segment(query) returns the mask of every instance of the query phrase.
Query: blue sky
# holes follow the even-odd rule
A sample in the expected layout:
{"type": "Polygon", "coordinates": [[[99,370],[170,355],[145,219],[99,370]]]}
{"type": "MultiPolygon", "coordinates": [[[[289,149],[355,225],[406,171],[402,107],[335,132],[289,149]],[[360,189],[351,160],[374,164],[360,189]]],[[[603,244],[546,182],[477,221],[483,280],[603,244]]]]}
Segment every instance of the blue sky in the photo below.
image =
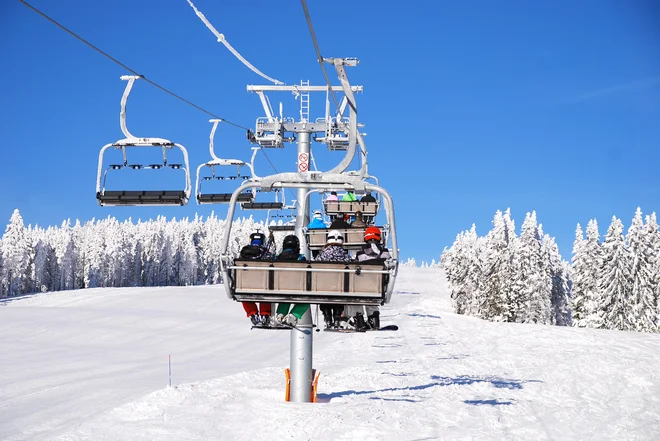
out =
{"type": "MultiPolygon", "coordinates": [[[[519,228],[527,211],[536,210],[546,232],[556,237],[564,258],[569,258],[576,224],[597,217],[603,234],[612,215],[620,216],[628,226],[637,205],[646,213],[660,210],[660,8],[655,1],[510,1],[420,2],[403,7],[399,2],[377,1],[322,3],[309,0],[309,7],[323,56],[357,56],[362,64],[348,71],[352,83],[365,86],[358,103],[370,154],[370,171],[394,197],[402,257],[430,261],[452,242],[456,234],[476,223],[479,234],[487,233],[495,210],[510,208],[519,228]]],[[[58,225],[66,218],[85,220],[111,215],[120,218],[178,217],[226,213],[222,206],[199,206],[192,202],[184,208],[99,208],[94,195],[99,148],[122,137],[119,127],[119,101],[125,85],[118,77],[129,73],[14,0],[0,4],[0,80],[4,87],[0,118],[4,162],[0,176],[0,222],[18,208],[27,224],[58,225]]],[[[33,5],[143,75],[217,115],[250,128],[263,111],[256,95],[246,92],[246,84],[267,84],[233,57],[199,21],[185,0],[31,1],[33,5]]],[[[289,84],[309,79],[312,84],[324,84],[299,2],[221,2],[199,0],[195,3],[227,40],[260,70],[289,84]]],[[[192,168],[208,160],[209,117],[144,82],[137,82],[129,100],[128,127],[135,135],[166,137],[187,146],[192,168]]],[[[243,130],[221,125],[216,136],[219,155],[248,159],[251,151],[243,130]]],[[[295,145],[266,152],[280,172],[295,168],[295,145]]],[[[270,96],[272,102],[284,101],[285,115],[297,116],[299,103],[286,93],[270,96]]],[[[316,143],[314,151],[323,165],[330,166],[341,159],[316,143]]],[[[321,116],[324,96],[312,96],[313,116],[321,116]]],[[[272,172],[263,157],[256,164],[261,175],[272,172]]]]}

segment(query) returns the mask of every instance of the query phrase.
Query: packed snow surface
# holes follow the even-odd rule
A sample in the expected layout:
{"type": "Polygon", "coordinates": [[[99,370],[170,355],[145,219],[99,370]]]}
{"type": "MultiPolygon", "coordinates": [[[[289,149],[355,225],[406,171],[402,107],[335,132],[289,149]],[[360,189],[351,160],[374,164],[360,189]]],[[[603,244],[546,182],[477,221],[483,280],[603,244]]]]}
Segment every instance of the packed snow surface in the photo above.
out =
{"type": "Polygon", "coordinates": [[[216,440],[430,440],[434,439],[581,440],[660,440],[660,335],[536,325],[493,323],[453,314],[442,272],[437,269],[401,268],[392,302],[382,308],[382,324],[399,324],[400,331],[353,334],[314,332],[314,367],[320,371],[318,403],[285,403],[284,369],[289,365],[290,331],[252,331],[240,305],[227,299],[220,286],[92,289],[40,294],[0,303],[0,440],[216,440]],[[168,387],[168,360],[171,355],[172,387],[168,387]]]}

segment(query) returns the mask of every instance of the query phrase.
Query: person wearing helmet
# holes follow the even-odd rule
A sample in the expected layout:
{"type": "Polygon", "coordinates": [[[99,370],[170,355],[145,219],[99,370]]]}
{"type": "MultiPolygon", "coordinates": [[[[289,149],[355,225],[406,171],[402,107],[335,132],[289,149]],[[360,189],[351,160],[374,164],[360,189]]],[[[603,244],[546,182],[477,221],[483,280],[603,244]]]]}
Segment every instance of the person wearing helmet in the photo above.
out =
{"type": "MultiPolygon", "coordinates": [[[[359,262],[377,259],[389,259],[391,256],[388,250],[382,244],[382,235],[380,229],[374,226],[370,226],[365,229],[364,237],[365,243],[355,256],[359,262]]],[[[361,306],[347,305],[345,310],[348,317],[351,317],[354,325],[357,330],[376,329],[380,328],[379,306],[365,306],[368,320],[365,321],[361,306]]]]}
{"type": "MultiPolygon", "coordinates": [[[[296,304],[290,309],[291,304],[287,303],[280,303],[277,308],[275,319],[276,323],[285,324],[295,327],[298,321],[309,308],[310,304],[296,304]]],[[[304,255],[300,253],[300,242],[297,236],[293,235],[287,235],[283,241],[282,252],[274,258],[277,261],[307,261],[304,255]]]]}
{"type": "MultiPolygon", "coordinates": [[[[243,247],[240,252],[240,257],[244,259],[263,260],[272,260],[273,256],[268,250],[266,243],[266,236],[262,233],[258,231],[250,235],[250,244],[243,247]]],[[[247,315],[250,319],[253,325],[260,325],[268,326],[271,314],[271,303],[260,303],[258,308],[255,302],[242,302],[243,307],[247,315]]]]}
{"type": "MultiPolygon", "coordinates": [[[[343,247],[344,239],[342,233],[337,230],[330,230],[327,235],[326,244],[316,257],[314,261],[327,262],[350,262],[351,259],[349,254],[343,247]]],[[[320,304],[319,306],[323,314],[326,327],[334,327],[338,325],[343,312],[343,305],[327,304],[320,304]]]]}
{"type": "Polygon", "coordinates": [[[307,228],[310,229],[325,229],[326,225],[323,221],[323,216],[321,211],[320,210],[316,210],[313,214],[313,218],[311,222],[309,223],[307,228]]]}
{"type": "Polygon", "coordinates": [[[332,222],[329,228],[332,230],[341,230],[345,229],[350,228],[350,224],[345,220],[345,214],[343,213],[338,213],[336,217],[332,222]]]}

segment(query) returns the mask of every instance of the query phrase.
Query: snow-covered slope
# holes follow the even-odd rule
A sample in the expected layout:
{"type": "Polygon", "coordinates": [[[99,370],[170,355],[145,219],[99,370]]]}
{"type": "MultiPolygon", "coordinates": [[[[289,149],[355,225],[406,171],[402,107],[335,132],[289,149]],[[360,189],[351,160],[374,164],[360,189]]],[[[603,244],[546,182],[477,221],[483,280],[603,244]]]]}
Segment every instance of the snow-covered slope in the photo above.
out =
{"type": "Polygon", "coordinates": [[[560,439],[660,439],[660,335],[486,322],[452,314],[442,272],[435,269],[401,268],[393,303],[383,308],[383,324],[397,323],[401,331],[360,334],[314,333],[314,366],[321,371],[318,404],[285,403],[283,370],[289,362],[289,331],[251,331],[240,304],[227,300],[220,287],[94,289],[42,294],[0,304],[0,440],[171,440],[194,439],[342,440],[513,439],[529,440],[560,439]],[[172,387],[167,387],[169,354],[172,358],[172,387]]]}

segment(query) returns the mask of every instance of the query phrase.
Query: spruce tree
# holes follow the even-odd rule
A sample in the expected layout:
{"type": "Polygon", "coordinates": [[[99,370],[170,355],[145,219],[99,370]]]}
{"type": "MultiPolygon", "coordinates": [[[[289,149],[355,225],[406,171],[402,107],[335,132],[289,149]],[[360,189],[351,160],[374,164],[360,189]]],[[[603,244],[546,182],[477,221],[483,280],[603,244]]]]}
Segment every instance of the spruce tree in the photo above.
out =
{"type": "Polygon", "coordinates": [[[30,251],[31,245],[28,240],[26,229],[18,209],[15,209],[11,217],[9,223],[6,227],[4,236],[2,238],[0,253],[2,254],[3,268],[2,281],[4,285],[3,291],[9,296],[21,295],[25,286],[25,282],[28,276],[27,271],[30,258],[30,251]]]}
{"type": "Polygon", "coordinates": [[[599,286],[600,290],[597,302],[597,314],[599,318],[599,327],[608,329],[631,330],[635,329],[635,304],[631,294],[632,277],[630,253],[626,245],[623,234],[623,223],[614,216],[602,246],[602,254],[599,275],[599,286]]]}

